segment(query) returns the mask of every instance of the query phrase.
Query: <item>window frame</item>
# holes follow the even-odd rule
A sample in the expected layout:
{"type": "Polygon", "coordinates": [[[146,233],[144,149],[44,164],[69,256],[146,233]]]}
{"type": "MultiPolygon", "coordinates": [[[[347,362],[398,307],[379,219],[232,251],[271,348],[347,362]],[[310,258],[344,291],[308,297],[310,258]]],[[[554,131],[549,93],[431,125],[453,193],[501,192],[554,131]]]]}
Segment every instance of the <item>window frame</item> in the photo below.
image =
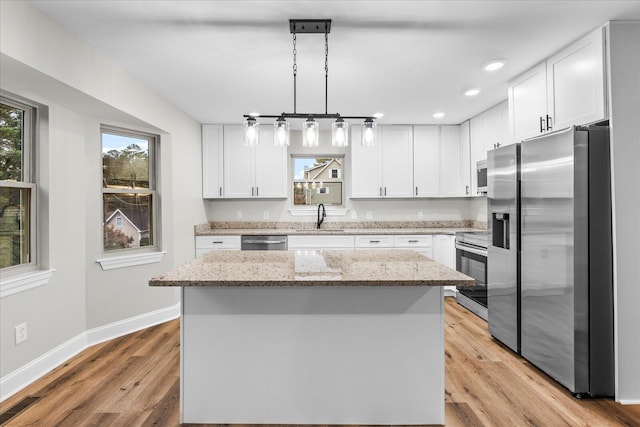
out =
{"type": "Polygon", "coordinates": [[[324,154],[312,153],[306,154],[300,153],[290,154],[290,177],[289,184],[290,204],[289,211],[293,216],[311,211],[316,212],[318,205],[295,205],[295,192],[294,187],[296,183],[313,182],[309,180],[296,180],[295,175],[295,167],[296,159],[327,158],[336,159],[340,160],[342,167],[342,173],[339,173],[339,178],[332,178],[325,182],[340,182],[341,186],[341,204],[328,204],[327,209],[331,208],[335,212],[346,212],[346,183],[344,170],[346,157],[346,153],[324,154]]]}
{"type": "Polygon", "coordinates": [[[36,170],[36,145],[38,137],[38,106],[22,99],[19,100],[3,92],[0,95],[0,103],[23,111],[22,140],[21,150],[22,154],[22,175],[20,181],[0,180],[0,186],[7,188],[30,189],[29,204],[29,262],[2,268],[0,270],[7,278],[27,273],[38,269],[39,256],[38,216],[37,194],[38,190],[36,170]]]}
{"type": "MultiPolygon", "coordinates": [[[[124,128],[102,124],[100,127],[100,152],[101,216],[101,256],[104,258],[119,258],[125,256],[142,254],[160,251],[161,246],[160,233],[160,211],[159,192],[157,178],[160,160],[159,153],[160,135],[138,130],[124,128]],[[117,249],[109,250],[105,250],[104,239],[105,216],[104,207],[104,198],[105,194],[145,194],[151,196],[151,200],[150,235],[153,243],[147,246],[117,249]],[[103,164],[103,133],[114,135],[139,139],[146,139],[148,143],[149,173],[149,188],[145,189],[117,189],[104,187],[103,164]]],[[[103,260],[98,260],[101,264],[103,260]]]]}

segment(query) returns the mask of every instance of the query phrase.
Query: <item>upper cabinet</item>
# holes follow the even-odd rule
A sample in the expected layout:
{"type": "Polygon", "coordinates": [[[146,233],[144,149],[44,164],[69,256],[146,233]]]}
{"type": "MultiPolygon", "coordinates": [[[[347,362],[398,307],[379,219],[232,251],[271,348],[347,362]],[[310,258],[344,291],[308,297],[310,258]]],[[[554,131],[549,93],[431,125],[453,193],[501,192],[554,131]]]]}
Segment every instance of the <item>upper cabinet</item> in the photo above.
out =
{"type": "Polygon", "coordinates": [[[288,194],[287,187],[287,152],[286,147],[278,147],[273,145],[273,128],[265,126],[260,128],[260,137],[261,143],[255,146],[247,146],[243,144],[243,129],[241,125],[224,125],[224,197],[229,198],[286,198],[288,194]]]}
{"type": "Polygon", "coordinates": [[[604,28],[598,29],[562,50],[544,62],[529,70],[510,82],[508,91],[510,132],[510,140],[515,142],[544,133],[574,125],[586,124],[607,119],[605,87],[604,28]]]}
{"type": "Polygon", "coordinates": [[[242,125],[203,125],[203,198],[286,198],[288,194],[287,189],[287,148],[277,147],[271,144],[273,137],[273,130],[268,127],[262,128],[260,132],[261,144],[254,147],[245,146],[242,142],[242,125]]]}
{"type": "Polygon", "coordinates": [[[509,144],[510,140],[508,134],[509,125],[508,114],[508,103],[505,101],[471,119],[469,127],[470,139],[470,171],[472,172],[470,178],[470,196],[477,196],[477,184],[476,165],[478,161],[487,160],[487,152],[493,149],[509,144]]]}
{"type": "Polygon", "coordinates": [[[377,143],[375,147],[364,147],[359,144],[361,128],[353,126],[352,131],[352,141],[357,141],[351,145],[351,198],[413,197],[413,126],[399,126],[391,125],[389,126],[378,126],[377,143]]]}
{"type": "Polygon", "coordinates": [[[202,125],[202,153],[203,167],[202,171],[203,177],[203,184],[202,197],[206,199],[223,198],[223,125],[202,125]]]}
{"type": "MultiPolygon", "coordinates": [[[[462,126],[446,126],[425,125],[423,126],[414,126],[414,157],[413,161],[414,179],[414,197],[457,197],[466,196],[469,189],[468,177],[469,173],[468,168],[469,164],[468,149],[468,131],[465,138],[461,136],[462,126]]],[[[468,129],[468,122],[465,128],[468,129]]]]}

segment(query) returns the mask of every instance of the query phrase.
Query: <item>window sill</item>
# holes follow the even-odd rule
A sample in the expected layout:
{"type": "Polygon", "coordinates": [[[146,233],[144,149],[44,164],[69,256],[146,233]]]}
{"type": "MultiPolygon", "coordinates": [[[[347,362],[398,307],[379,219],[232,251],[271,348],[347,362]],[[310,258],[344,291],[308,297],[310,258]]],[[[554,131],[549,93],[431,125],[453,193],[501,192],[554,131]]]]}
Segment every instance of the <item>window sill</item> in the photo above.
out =
{"type": "Polygon", "coordinates": [[[0,280],[0,299],[5,297],[11,295],[48,284],[55,270],[51,269],[52,270],[37,270],[4,279],[0,280]]]}
{"type": "MultiPolygon", "coordinates": [[[[317,216],[318,211],[317,207],[308,209],[310,208],[289,209],[290,216],[317,216]]],[[[339,209],[327,207],[326,210],[326,216],[346,216],[348,209],[339,209]]]]}
{"type": "Polygon", "coordinates": [[[99,259],[97,261],[101,266],[103,270],[109,270],[142,265],[160,262],[166,253],[166,251],[159,252],[155,252],[122,256],[99,259]]]}

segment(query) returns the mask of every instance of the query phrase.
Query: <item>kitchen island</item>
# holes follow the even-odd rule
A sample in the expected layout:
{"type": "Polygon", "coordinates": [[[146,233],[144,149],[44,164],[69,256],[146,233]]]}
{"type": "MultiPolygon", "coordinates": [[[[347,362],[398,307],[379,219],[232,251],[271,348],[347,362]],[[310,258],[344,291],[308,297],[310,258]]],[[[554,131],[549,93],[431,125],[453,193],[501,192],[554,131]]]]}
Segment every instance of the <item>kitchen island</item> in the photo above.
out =
{"type": "Polygon", "coordinates": [[[444,349],[443,286],[473,284],[472,279],[412,251],[219,251],[211,252],[150,281],[151,286],[182,286],[181,351],[181,423],[249,424],[444,424],[444,349]]]}

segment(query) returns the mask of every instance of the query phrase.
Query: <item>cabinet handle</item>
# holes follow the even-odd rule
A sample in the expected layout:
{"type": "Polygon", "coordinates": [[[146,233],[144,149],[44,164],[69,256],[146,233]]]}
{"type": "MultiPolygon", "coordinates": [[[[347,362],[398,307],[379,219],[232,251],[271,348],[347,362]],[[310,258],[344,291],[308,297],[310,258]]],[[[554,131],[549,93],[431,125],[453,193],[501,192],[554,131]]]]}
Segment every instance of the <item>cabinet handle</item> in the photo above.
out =
{"type": "Polygon", "coordinates": [[[380,240],[370,240],[369,243],[380,243],[380,240]]]}
{"type": "Polygon", "coordinates": [[[256,197],[259,197],[259,188],[260,187],[256,186],[256,197]]]}
{"type": "Polygon", "coordinates": [[[469,185],[466,185],[465,188],[466,195],[469,195],[470,191],[470,189],[469,185]]]}
{"type": "Polygon", "coordinates": [[[496,148],[499,148],[501,144],[499,142],[497,143],[496,144],[496,148]]]}
{"type": "Polygon", "coordinates": [[[418,188],[416,185],[415,190],[415,194],[417,197],[418,193],[418,188]]]}
{"type": "Polygon", "coordinates": [[[254,187],[251,188],[251,194],[253,198],[254,196],[254,187]]]}
{"type": "Polygon", "coordinates": [[[384,190],[384,196],[388,195],[387,194],[387,190],[385,185],[384,190]]]}
{"type": "Polygon", "coordinates": [[[219,187],[219,195],[221,198],[222,194],[222,187],[219,187]]]}
{"type": "Polygon", "coordinates": [[[418,240],[408,240],[408,243],[418,243],[418,240]]]}
{"type": "Polygon", "coordinates": [[[382,187],[380,187],[379,190],[379,195],[382,196],[382,187]]]}
{"type": "Polygon", "coordinates": [[[540,133],[544,132],[545,128],[544,130],[545,121],[544,117],[541,116],[539,119],[540,121],[540,133]]]}
{"type": "Polygon", "coordinates": [[[546,115],[546,126],[547,130],[552,130],[552,117],[548,115],[546,115]]]}
{"type": "Polygon", "coordinates": [[[223,244],[223,241],[214,241],[211,243],[216,244],[223,244]]]}

